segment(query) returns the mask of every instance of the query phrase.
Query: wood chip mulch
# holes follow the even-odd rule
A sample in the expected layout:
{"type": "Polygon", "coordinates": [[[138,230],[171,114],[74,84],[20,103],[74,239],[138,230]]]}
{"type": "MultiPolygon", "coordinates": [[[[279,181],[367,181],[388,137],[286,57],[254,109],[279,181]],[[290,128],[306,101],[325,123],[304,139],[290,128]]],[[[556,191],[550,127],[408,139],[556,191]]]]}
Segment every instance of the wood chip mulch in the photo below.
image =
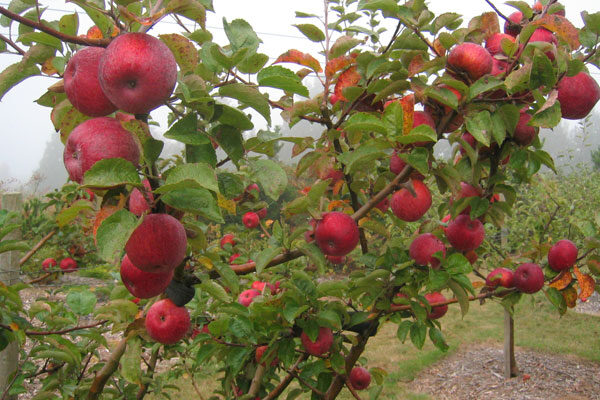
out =
{"type": "Polygon", "coordinates": [[[477,399],[494,400],[585,400],[600,399],[600,363],[581,359],[574,356],[547,354],[527,349],[515,348],[516,362],[521,372],[520,376],[507,380],[503,378],[503,350],[496,344],[479,344],[459,351],[420,373],[418,378],[412,382],[410,390],[414,392],[426,393],[436,400],[473,400],[477,399]]]}

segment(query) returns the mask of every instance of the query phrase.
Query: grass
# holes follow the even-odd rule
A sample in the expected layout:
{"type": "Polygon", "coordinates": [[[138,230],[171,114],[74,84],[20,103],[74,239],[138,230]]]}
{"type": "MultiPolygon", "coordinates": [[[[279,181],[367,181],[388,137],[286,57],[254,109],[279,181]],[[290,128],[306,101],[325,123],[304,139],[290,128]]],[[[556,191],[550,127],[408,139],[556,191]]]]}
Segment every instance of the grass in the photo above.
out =
{"type": "MultiPolygon", "coordinates": [[[[410,382],[424,369],[456,351],[461,347],[483,342],[488,342],[492,345],[500,346],[503,339],[504,310],[497,302],[489,301],[481,306],[477,303],[471,303],[469,313],[462,319],[458,305],[451,306],[449,312],[442,320],[442,328],[450,348],[448,352],[444,353],[437,349],[428,341],[422,351],[418,350],[411,344],[409,339],[403,344],[396,338],[396,325],[389,323],[380,328],[379,333],[369,343],[363,356],[368,360],[368,368],[379,367],[388,372],[380,399],[431,400],[429,396],[411,392],[410,382]]],[[[570,310],[561,318],[541,293],[534,296],[523,299],[515,310],[515,340],[517,347],[523,347],[554,354],[568,354],[595,361],[600,362],[600,343],[597,339],[600,335],[600,317],[578,314],[570,310]]],[[[181,398],[196,398],[197,396],[189,380],[182,380],[176,383],[181,389],[181,398]]],[[[216,385],[214,378],[197,382],[205,397],[209,398],[216,385]]],[[[339,397],[342,400],[354,399],[348,391],[344,390],[339,397]]],[[[369,398],[366,392],[362,398],[369,398]]],[[[303,398],[309,398],[306,394],[303,398]]]]}

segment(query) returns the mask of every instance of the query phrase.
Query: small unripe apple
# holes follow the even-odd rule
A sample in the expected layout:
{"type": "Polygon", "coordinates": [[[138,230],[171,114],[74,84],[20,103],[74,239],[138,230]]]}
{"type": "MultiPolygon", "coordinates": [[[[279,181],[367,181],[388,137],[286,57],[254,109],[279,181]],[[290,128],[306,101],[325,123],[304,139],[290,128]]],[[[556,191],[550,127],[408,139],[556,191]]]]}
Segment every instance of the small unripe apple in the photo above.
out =
{"type": "Polygon", "coordinates": [[[57,261],[53,258],[47,258],[43,260],[42,265],[42,269],[45,271],[47,271],[52,268],[57,266],[57,261]]]}
{"type": "Polygon", "coordinates": [[[243,215],[242,219],[242,223],[248,228],[251,229],[256,228],[259,224],[260,217],[254,212],[247,212],[243,215]]]}
{"type": "Polygon", "coordinates": [[[359,239],[359,231],[356,222],[348,215],[341,212],[329,212],[323,214],[322,219],[317,222],[314,236],[317,245],[325,255],[340,256],[346,255],[352,251],[358,243],[359,239]]]}
{"type": "Polygon", "coordinates": [[[476,219],[472,220],[469,215],[461,214],[449,223],[445,231],[446,238],[455,249],[465,252],[474,250],[482,244],[485,236],[485,230],[483,225],[480,220],[476,219]]]}
{"type": "Polygon", "coordinates": [[[442,256],[445,256],[446,248],[443,242],[434,235],[430,233],[424,233],[414,239],[409,248],[409,256],[419,265],[425,266],[429,265],[433,268],[438,268],[440,264],[440,260],[433,256],[438,252],[442,252],[442,256]]]}
{"type": "Polygon", "coordinates": [[[314,343],[308,336],[305,332],[302,332],[301,337],[301,341],[304,348],[309,354],[316,356],[320,356],[326,354],[330,349],[333,343],[333,334],[330,328],[324,327],[320,327],[318,335],[314,343]]]}
{"type": "Polygon", "coordinates": [[[466,73],[472,80],[476,80],[491,72],[492,68],[492,57],[486,49],[475,43],[465,42],[454,47],[450,52],[447,59],[447,62],[450,67],[460,72],[466,73]]]}
{"type": "Polygon", "coordinates": [[[544,284],[544,276],[543,271],[539,265],[531,263],[523,263],[514,271],[513,278],[513,286],[522,292],[531,294],[540,291],[544,284]]]}
{"type": "Polygon", "coordinates": [[[501,286],[507,288],[513,288],[513,278],[514,274],[513,271],[507,268],[502,268],[497,268],[492,271],[488,275],[486,279],[486,286],[490,288],[495,288],[501,286]]]}
{"type": "Polygon", "coordinates": [[[585,118],[591,111],[600,98],[600,87],[594,78],[584,72],[580,72],[572,77],[567,76],[563,77],[557,86],[558,94],[558,101],[560,101],[562,117],[566,119],[573,119],[573,120],[585,118]]]}
{"type": "Polygon", "coordinates": [[[64,271],[65,272],[73,272],[77,270],[78,268],[77,262],[73,259],[69,257],[62,259],[59,265],[60,269],[64,271]]]}
{"type": "Polygon", "coordinates": [[[238,303],[246,307],[247,307],[253,302],[254,298],[261,295],[261,292],[255,289],[248,289],[241,292],[238,297],[238,303]]]}
{"type": "Polygon", "coordinates": [[[103,91],[111,102],[120,109],[133,114],[146,114],[163,104],[170,96],[174,90],[177,79],[177,65],[173,54],[165,44],[158,39],[147,34],[134,32],[122,34],[112,40],[101,58],[99,68],[99,80],[103,91]]]}
{"type": "Polygon", "coordinates": [[[410,222],[413,222],[418,220],[427,212],[431,205],[432,201],[431,193],[425,184],[419,180],[411,180],[415,195],[405,187],[394,193],[391,200],[391,208],[393,212],[399,219],[410,222]]]}
{"type": "MultiPolygon", "coordinates": [[[[442,317],[447,313],[448,309],[448,305],[442,305],[440,306],[436,306],[432,307],[430,312],[426,315],[430,319],[438,319],[442,317]]],[[[444,295],[439,292],[434,292],[424,295],[429,304],[433,304],[443,302],[447,300],[444,295]]]]}
{"type": "Polygon", "coordinates": [[[354,367],[351,371],[349,377],[350,383],[354,389],[359,390],[363,390],[367,388],[370,384],[371,380],[371,376],[368,370],[362,367],[354,367]]]}
{"type": "Polygon", "coordinates": [[[146,315],[145,324],[146,329],[150,337],[156,341],[165,344],[173,344],[185,337],[191,325],[190,317],[189,313],[185,307],[177,307],[171,300],[167,298],[158,301],[151,306],[146,315]]]}
{"type": "Polygon", "coordinates": [[[220,246],[223,250],[225,246],[225,245],[229,243],[231,246],[235,246],[236,244],[235,238],[233,234],[226,234],[221,238],[220,242],[220,246]]]}
{"type": "Polygon", "coordinates": [[[139,269],[130,261],[127,255],[125,255],[122,261],[120,269],[120,275],[123,283],[128,290],[133,296],[144,299],[153,297],[163,293],[171,281],[173,276],[173,271],[162,272],[158,273],[146,272],[139,269]]]}
{"type": "Polygon", "coordinates": [[[551,269],[558,272],[564,270],[571,268],[577,260],[578,250],[576,246],[571,240],[563,239],[554,244],[549,251],[548,256],[548,263],[551,269]]]}

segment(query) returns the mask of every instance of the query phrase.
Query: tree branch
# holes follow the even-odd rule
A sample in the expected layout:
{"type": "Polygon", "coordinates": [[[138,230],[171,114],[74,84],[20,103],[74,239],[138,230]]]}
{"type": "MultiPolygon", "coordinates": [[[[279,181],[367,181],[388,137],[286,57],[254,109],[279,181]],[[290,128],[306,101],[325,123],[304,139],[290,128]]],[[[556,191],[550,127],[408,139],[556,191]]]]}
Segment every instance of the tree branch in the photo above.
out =
{"type": "Polygon", "coordinates": [[[267,396],[262,399],[265,400],[273,400],[277,398],[289,385],[292,381],[295,376],[291,373],[289,371],[294,371],[298,368],[299,364],[308,358],[308,354],[302,354],[296,361],[288,372],[288,373],[280,382],[267,396]]]}
{"type": "Polygon", "coordinates": [[[362,400],[358,393],[356,391],[352,386],[349,380],[348,376],[346,376],[345,379],[345,383],[348,389],[356,400],[362,400]]]}
{"type": "Polygon", "coordinates": [[[150,361],[148,364],[147,372],[147,376],[148,380],[140,388],[136,396],[136,400],[142,400],[146,394],[151,381],[152,381],[153,376],[158,360],[159,353],[161,348],[159,345],[152,353],[150,361]]]}
{"type": "Polygon", "coordinates": [[[107,47],[110,42],[110,39],[92,39],[85,37],[80,37],[68,35],[35,21],[30,20],[1,6],[0,8],[0,13],[12,20],[16,21],[33,28],[46,33],[59,39],[64,42],[78,44],[88,46],[107,47]]]}
{"type": "MultiPolygon", "coordinates": [[[[60,335],[74,331],[96,327],[104,324],[108,322],[108,320],[104,320],[96,322],[86,325],[78,326],[61,330],[55,331],[25,331],[26,336],[40,336],[53,335],[55,334],[60,335]]],[[[1,324],[0,323],[0,327],[7,330],[14,331],[9,325],[1,324]]]]}
{"type": "Polygon", "coordinates": [[[510,23],[510,24],[517,25],[501,12],[498,9],[490,0],[485,0],[486,3],[502,18],[510,23]]]}
{"type": "Polygon", "coordinates": [[[20,54],[23,56],[27,53],[17,45],[17,44],[7,37],[1,34],[0,35],[0,39],[9,45],[14,49],[20,54]]]}
{"type": "Polygon", "coordinates": [[[127,344],[128,336],[122,338],[115,349],[114,349],[106,363],[94,378],[88,393],[88,400],[97,400],[102,392],[106,383],[117,369],[119,364],[120,359],[124,354],[127,344]]]}
{"type": "Polygon", "coordinates": [[[26,262],[51,238],[57,233],[57,229],[51,231],[45,236],[26,254],[19,260],[19,266],[23,265],[26,262]]]}

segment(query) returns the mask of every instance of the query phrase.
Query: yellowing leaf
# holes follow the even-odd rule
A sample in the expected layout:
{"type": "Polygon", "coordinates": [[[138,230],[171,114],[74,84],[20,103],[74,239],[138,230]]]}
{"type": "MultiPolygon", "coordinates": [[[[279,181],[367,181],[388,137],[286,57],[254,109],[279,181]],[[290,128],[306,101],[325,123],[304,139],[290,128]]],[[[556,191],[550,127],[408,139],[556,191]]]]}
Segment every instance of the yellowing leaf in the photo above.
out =
{"type": "Polygon", "coordinates": [[[562,290],[566,288],[572,282],[573,278],[573,277],[570,271],[566,270],[563,270],[549,285],[549,286],[557,289],[558,290],[562,290]]]}
{"type": "Polygon", "coordinates": [[[328,211],[332,211],[339,208],[345,209],[348,205],[348,202],[344,200],[334,200],[330,202],[327,208],[328,208],[328,211]]]}
{"type": "Polygon", "coordinates": [[[579,294],[579,299],[586,301],[594,292],[595,288],[595,282],[593,278],[588,274],[582,274],[578,267],[574,265],[573,270],[577,279],[579,286],[581,290],[579,294]]]}
{"type": "Polygon", "coordinates": [[[403,113],[403,134],[408,135],[413,128],[414,120],[414,111],[415,99],[413,94],[410,94],[401,98],[399,101],[402,107],[403,113]]]}
{"type": "Polygon", "coordinates": [[[284,62],[289,62],[294,63],[305,66],[310,68],[316,72],[321,72],[322,68],[319,62],[314,57],[309,54],[303,53],[299,51],[294,49],[290,49],[278,57],[274,64],[284,62]]]}
{"type": "Polygon", "coordinates": [[[52,63],[54,57],[52,57],[48,59],[42,64],[41,72],[45,74],[50,76],[55,74],[58,72],[52,63]]]}
{"type": "Polygon", "coordinates": [[[577,301],[577,292],[575,288],[574,287],[570,287],[566,289],[565,289],[560,292],[565,300],[567,307],[572,308],[576,307],[577,301]]]}
{"type": "Polygon", "coordinates": [[[341,73],[337,80],[334,91],[340,100],[344,101],[348,100],[342,94],[344,88],[354,86],[360,81],[361,77],[354,66],[341,73]]]}
{"type": "Polygon", "coordinates": [[[485,286],[485,282],[481,281],[476,281],[472,282],[472,284],[473,288],[477,289],[478,288],[484,287],[485,286]]]}
{"type": "Polygon", "coordinates": [[[217,203],[219,207],[225,210],[230,214],[235,215],[236,213],[236,202],[233,200],[228,199],[219,193],[217,193],[217,203]]]}
{"type": "Polygon", "coordinates": [[[17,331],[19,330],[19,326],[15,323],[13,322],[9,324],[10,329],[13,331],[17,331]]]}
{"type": "Polygon", "coordinates": [[[555,33],[560,38],[569,44],[572,50],[576,49],[580,46],[578,30],[566,18],[555,13],[556,14],[547,14],[539,19],[532,22],[533,25],[541,26],[555,33]]]}
{"type": "Polygon", "coordinates": [[[205,268],[209,270],[213,269],[215,267],[214,266],[211,259],[205,256],[201,256],[197,258],[196,261],[205,268]]]}
{"type": "Polygon", "coordinates": [[[336,73],[349,66],[354,63],[354,58],[350,56],[341,56],[330,60],[327,64],[325,69],[325,73],[327,77],[332,77],[336,73]]]}

